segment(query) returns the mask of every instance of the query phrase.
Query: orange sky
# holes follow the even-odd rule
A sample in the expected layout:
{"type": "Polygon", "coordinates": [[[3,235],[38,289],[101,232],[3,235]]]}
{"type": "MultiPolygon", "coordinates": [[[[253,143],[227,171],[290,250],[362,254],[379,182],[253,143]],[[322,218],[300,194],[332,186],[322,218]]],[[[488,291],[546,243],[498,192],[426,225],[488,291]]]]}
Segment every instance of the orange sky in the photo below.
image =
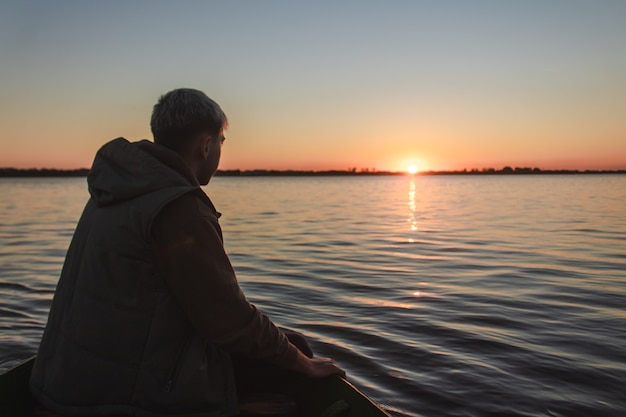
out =
{"type": "Polygon", "coordinates": [[[108,140],[121,135],[131,140],[150,138],[149,121],[151,108],[159,95],[175,87],[199,88],[221,104],[231,121],[220,169],[369,169],[400,171],[415,163],[423,170],[438,170],[514,166],[530,166],[545,169],[626,169],[626,24],[626,3],[608,2],[602,8],[593,3],[563,1],[506,3],[489,1],[433,3],[411,2],[324,2],[291,4],[286,2],[160,3],[138,1],[119,5],[102,2],[57,1],[52,4],[4,1],[0,15],[2,67],[0,74],[0,167],[88,168],[96,150],[108,140]]]}

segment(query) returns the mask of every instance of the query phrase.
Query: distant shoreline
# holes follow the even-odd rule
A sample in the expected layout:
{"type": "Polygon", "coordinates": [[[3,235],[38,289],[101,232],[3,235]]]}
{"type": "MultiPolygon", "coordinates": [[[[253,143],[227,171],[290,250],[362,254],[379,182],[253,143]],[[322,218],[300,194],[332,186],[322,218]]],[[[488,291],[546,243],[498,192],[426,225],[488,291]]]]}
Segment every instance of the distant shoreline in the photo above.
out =
{"type": "MultiPolygon", "coordinates": [[[[518,168],[504,167],[503,169],[497,170],[493,168],[449,171],[425,171],[414,174],[403,172],[364,170],[357,171],[356,169],[344,170],[323,170],[319,171],[305,170],[266,170],[262,169],[252,170],[218,170],[215,176],[237,176],[248,177],[271,176],[412,176],[461,175],[567,175],[594,174],[626,174],[626,169],[616,170],[542,170],[538,168],[518,168]]],[[[0,177],[86,177],[90,169],[85,168],[65,170],[61,169],[34,169],[0,168],[0,177]]]]}

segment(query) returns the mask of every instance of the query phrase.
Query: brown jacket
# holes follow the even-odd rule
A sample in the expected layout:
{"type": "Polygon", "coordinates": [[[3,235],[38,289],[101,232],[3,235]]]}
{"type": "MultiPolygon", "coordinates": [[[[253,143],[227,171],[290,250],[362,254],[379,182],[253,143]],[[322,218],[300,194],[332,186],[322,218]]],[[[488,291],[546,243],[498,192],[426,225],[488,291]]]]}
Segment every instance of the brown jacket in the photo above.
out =
{"type": "Polygon", "coordinates": [[[183,161],[176,153],[147,141],[132,143],[119,137],[102,147],[96,156],[88,180],[91,197],[81,217],[68,251],[30,381],[31,393],[48,409],[66,415],[109,415],[126,414],[149,417],[173,415],[188,416],[230,415],[236,413],[236,391],[230,356],[234,352],[287,367],[296,359],[297,350],[265,315],[248,302],[239,288],[233,269],[223,247],[217,212],[183,161]]]}

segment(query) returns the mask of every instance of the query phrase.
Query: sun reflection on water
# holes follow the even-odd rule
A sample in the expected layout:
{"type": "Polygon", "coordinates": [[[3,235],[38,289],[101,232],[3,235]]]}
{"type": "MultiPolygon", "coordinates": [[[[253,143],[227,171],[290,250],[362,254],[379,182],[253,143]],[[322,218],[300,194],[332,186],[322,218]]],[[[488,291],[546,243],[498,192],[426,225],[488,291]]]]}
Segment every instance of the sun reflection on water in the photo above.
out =
{"type": "MultiPolygon", "coordinates": [[[[418,231],[416,209],[416,190],[415,179],[412,178],[410,182],[409,189],[408,198],[409,216],[407,220],[410,226],[410,231],[414,232],[418,231]]],[[[414,243],[415,241],[413,238],[409,238],[408,241],[410,243],[414,243]]]]}

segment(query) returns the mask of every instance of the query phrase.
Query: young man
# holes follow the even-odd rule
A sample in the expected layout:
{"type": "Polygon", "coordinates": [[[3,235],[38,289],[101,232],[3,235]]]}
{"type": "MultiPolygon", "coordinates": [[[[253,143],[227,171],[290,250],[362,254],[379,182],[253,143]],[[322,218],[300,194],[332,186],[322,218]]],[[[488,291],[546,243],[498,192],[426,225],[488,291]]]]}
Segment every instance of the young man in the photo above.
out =
{"type": "Polygon", "coordinates": [[[163,95],[154,107],[151,121],[154,143],[146,141],[131,143],[121,137],[108,143],[98,151],[87,179],[91,196],[82,214],[67,254],[31,378],[31,392],[46,409],[66,415],[206,416],[237,414],[236,384],[231,357],[240,356],[313,377],[345,373],[329,358],[308,358],[260,311],[245,299],[223,246],[217,211],[200,186],[208,183],[218,168],[227,120],[221,108],[200,90],[178,89],[163,95]]]}

